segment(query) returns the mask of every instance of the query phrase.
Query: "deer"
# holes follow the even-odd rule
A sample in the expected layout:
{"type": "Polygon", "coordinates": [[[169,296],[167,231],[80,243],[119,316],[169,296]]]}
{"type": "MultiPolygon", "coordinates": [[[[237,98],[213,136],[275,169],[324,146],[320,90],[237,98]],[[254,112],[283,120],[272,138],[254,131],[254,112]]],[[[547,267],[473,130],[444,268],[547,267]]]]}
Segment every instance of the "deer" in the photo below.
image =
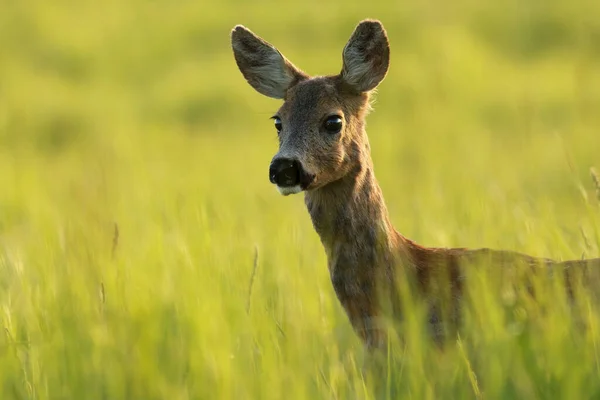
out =
{"type": "Polygon", "coordinates": [[[402,278],[411,283],[428,310],[427,321],[434,341],[444,343],[444,317],[452,327],[460,325],[460,301],[463,296],[467,266],[487,264],[491,266],[522,265],[537,272],[555,268],[564,272],[565,284],[570,288],[571,270],[600,270],[600,258],[559,262],[515,252],[480,248],[438,248],[422,246],[399,233],[392,224],[381,189],[375,176],[366,129],[366,118],[371,108],[371,96],[387,74],[390,63],[390,47],[386,31],[379,20],[365,19],[358,23],[342,51],[341,73],[324,76],[310,76],[294,65],[272,45],[242,25],[236,25],[231,32],[231,44],[236,64],[248,84],[262,95],[284,101],[272,118],[278,135],[279,149],[269,164],[269,180],[283,196],[304,192],[305,205],[325,251],[332,285],[353,329],[368,350],[386,348],[388,334],[379,320],[389,313],[393,318],[402,319],[400,293],[402,278]]]}

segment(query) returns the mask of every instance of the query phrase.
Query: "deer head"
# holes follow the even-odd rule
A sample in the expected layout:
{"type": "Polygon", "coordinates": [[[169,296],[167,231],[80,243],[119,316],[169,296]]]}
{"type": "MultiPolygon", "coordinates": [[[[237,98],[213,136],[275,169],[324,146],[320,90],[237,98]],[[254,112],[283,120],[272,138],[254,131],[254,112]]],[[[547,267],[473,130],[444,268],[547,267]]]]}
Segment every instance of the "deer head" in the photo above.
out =
{"type": "Polygon", "coordinates": [[[389,45],[385,30],[379,21],[365,20],[358,24],[342,52],[343,67],[338,75],[311,77],[296,67],[273,46],[239,24],[233,29],[231,37],[235,60],[241,72],[250,85],[260,93],[269,97],[283,100],[283,104],[273,117],[279,140],[279,150],[272,160],[269,171],[270,181],[276,185],[281,194],[286,195],[320,188],[340,179],[366,161],[370,161],[368,140],[364,129],[366,116],[369,110],[369,95],[385,77],[389,64],[389,45]]]}

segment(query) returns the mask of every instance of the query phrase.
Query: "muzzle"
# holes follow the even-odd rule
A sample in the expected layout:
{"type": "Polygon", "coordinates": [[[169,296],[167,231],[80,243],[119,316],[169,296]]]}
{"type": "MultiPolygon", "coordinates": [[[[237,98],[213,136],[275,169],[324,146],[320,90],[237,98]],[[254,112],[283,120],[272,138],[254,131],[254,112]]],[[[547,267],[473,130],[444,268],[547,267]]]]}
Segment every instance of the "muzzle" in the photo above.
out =
{"type": "Polygon", "coordinates": [[[272,161],[269,170],[269,178],[271,183],[275,184],[280,192],[285,195],[296,193],[306,189],[315,177],[306,172],[299,161],[294,159],[278,157],[275,157],[272,161]]]}

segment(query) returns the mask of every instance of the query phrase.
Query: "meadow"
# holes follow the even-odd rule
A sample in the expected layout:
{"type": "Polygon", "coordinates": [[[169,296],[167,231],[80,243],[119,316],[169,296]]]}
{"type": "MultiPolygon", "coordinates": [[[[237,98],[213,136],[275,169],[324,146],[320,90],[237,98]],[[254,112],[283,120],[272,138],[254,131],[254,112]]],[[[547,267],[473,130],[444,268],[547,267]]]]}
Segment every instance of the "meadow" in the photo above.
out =
{"type": "Polygon", "coordinates": [[[493,247],[560,259],[600,256],[600,196],[590,175],[590,167],[600,171],[600,3],[594,0],[564,1],[509,0],[505,2],[445,1],[304,2],[163,0],[87,1],[0,0],[0,34],[0,399],[174,399],[256,398],[571,399],[600,398],[600,307],[590,301],[578,305],[591,329],[578,331],[561,292],[549,289],[538,306],[491,295],[494,282],[483,278],[472,289],[464,334],[441,353],[431,346],[419,322],[418,304],[406,320],[406,346],[392,346],[382,374],[364,368],[365,353],[336,298],[329,279],[325,255],[300,196],[281,197],[268,181],[268,163],[277,150],[276,132],[269,118],[280,103],[257,94],[242,78],[232,57],[229,34],[235,24],[243,24],[275,45],[298,66],[313,75],[337,73],[341,67],[341,51],[358,20],[378,17],[387,28],[391,44],[391,68],[379,91],[367,125],[376,172],[397,230],[427,246],[493,247]]]}

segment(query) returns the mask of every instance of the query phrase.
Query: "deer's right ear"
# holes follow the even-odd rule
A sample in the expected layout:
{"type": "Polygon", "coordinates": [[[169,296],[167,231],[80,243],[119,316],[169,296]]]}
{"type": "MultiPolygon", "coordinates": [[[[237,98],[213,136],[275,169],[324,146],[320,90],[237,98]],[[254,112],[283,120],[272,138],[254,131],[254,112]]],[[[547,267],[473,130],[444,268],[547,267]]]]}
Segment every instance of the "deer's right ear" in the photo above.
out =
{"type": "Polygon", "coordinates": [[[238,67],[249,84],[261,94],[278,99],[284,99],[287,89],[302,80],[307,78],[307,75],[297,68],[290,62],[273,46],[256,35],[248,29],[241,25],[237,25],[232,31],[231,40],[234,56],[238,67]]]}
{"type": "Polygon", "coordinates": [[[360,22],[354,31],[343,51],[343,65],[341,76],[345,83],[351,87],[355,91],[360,93],[369,91],[375,88],[385,77],[389,66],[390,53],[389,42],[384,27],[379,21],[367,19],[360,22]]]}

